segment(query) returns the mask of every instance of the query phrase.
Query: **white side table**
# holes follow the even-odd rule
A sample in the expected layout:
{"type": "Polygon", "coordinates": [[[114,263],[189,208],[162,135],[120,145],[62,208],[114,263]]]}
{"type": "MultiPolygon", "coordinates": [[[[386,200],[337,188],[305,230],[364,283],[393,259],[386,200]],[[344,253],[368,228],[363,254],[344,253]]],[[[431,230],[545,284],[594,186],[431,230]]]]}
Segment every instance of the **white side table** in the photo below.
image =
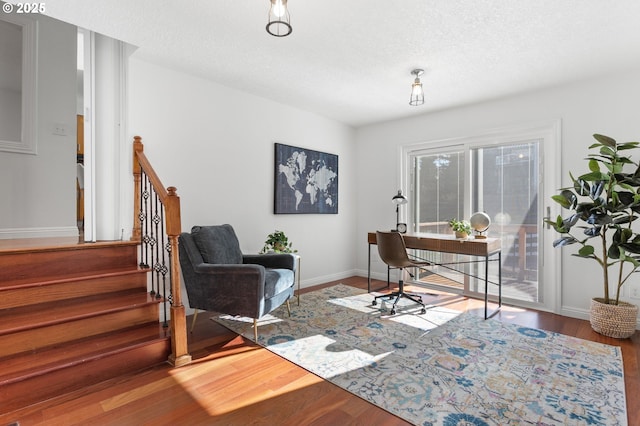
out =
{"type": "Polygon", "coordinates": [[[298,254],[292,254],[294,257],[295,261],[294,282],[297,281],[297,299],[298,307],[300,304],[300,293],[301,277],[300,279],[301,273],[301,256],[298,254]]]}

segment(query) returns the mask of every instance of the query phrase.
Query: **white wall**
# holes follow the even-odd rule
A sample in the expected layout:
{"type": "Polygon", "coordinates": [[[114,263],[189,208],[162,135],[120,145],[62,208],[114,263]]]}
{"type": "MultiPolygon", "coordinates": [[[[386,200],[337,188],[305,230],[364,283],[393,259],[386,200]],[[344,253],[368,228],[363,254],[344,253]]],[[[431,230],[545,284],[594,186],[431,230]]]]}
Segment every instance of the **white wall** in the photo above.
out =
{"type": "Polygon", "coordinates": [[[31,18],[39,20],[38,41],[37,139],[37,155],[0,152],[0,192],[3,198],[0,208],[0,238],[18,238],[34,236],[77,235],[76,216],[76,27],[52,19],[42,15],[35,15],[31,18]],[[54,125],[63,123],[67,130],[67,136],[53,135],[54,125]]]}
{"type": "Polygon", "coordinates": [[[331,120],[141,60],[134,53],[129,68],[130,119],[128,126],[131,136],[142,136],[146,153],[165,186],[175,186],[181,201],[182,229],[187,232],[195,225],[231,223],[238,235],[241,247],[245,253],[257,253],[262,247],[267,235],[275,230],[284,230],[302,257],[302,286],[308,286],[353,275],[355,262],[356,178],[353,129],[331,120]],[[274,141],[339,155],[339,213],[335,215],[273,215],[274,141]]]}
{"type": "MultiPolygon", "coordinates": [[[[586,172],[584,158],[588,153],[588,146],[595,141],[591,134],[598,133],[608,135],[620,141],[640,140],[640,119],[637,101],[640,97],[640,73],[636,70],[527,94],[391,122],[381,123],[359,128],[356,133],[356,167],[359,172],[356,180],[358,212],[357,222],[357,268],[363,276],[367,271],[367,255],[366,232],[390,228],[395,225],[395,212],[389,200],[398,189],[399,147],[404,144],[476,135],[494,129],[560,118],[562,122],[562,142],[561,157],[563,186],[569,183],[568,171],[586,172]]],[[[557,255],[562,257],[562,279],[558,284],[562,287],[559,311],[566,315],[586,318],[591,297],[602,296],[601,273],[595,262],[570,256],[571,249],[559,250],[557,255]]],[[[375,272],[382,273],[382,264],[374,264],[375,272]]]]}

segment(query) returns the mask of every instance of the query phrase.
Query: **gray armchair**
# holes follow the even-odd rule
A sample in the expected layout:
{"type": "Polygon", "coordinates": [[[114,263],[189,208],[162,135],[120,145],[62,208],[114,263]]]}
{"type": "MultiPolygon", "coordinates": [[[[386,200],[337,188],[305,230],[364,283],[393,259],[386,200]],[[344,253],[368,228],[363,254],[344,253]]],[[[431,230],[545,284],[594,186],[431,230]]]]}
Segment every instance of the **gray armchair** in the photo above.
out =
{"type": "Polygon", "coordinates": [[[243,255],[236,235],[230,224],[214,226],[194,226],[190,233],[182,233],[179,238],[180,262],[190,307],[196,309],[193,319],[194,323],[198,309],[254,318],[254,337],[257,342],[257,320],[286,302],[290,310],[289,300],[294,295],[295,269],[295,257],[289,254],[243,255]]]}

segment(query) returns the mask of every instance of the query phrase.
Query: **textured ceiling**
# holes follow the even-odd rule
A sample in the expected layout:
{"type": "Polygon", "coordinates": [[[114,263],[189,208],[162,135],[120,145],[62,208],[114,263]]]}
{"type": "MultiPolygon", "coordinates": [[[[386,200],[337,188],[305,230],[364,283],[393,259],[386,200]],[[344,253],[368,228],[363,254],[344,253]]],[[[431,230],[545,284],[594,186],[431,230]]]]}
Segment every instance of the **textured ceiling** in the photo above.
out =
{"type": "Polygon", "coordinates": [[[130,43],[140,48],[135,55],[241,90],[357,126],[510,95],[625,69],[640,69],[640,0],[626,0],[288,0],[293,33],[285,38],[271,37],[265,30],[269,6],[269,0],[46,0],[47,15],[130,43]],[[412,79],[410,70],[424,67],[425,105],[411,108],[408,103],[412,79]]]}

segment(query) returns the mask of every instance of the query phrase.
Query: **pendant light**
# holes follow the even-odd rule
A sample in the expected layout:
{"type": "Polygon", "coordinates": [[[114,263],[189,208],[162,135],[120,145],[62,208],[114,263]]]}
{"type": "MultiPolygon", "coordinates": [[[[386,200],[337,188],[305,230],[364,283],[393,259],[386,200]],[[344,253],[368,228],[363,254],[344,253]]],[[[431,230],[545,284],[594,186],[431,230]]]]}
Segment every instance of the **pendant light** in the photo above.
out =
{"type": "Polygon", "coordinates": [[[410,100],[409,104],[412,106],[419,106],[424,104],[424,94],[421,81],[420,80],[420,76],[423,74],[424,70],[420,69],[415,69],[410,73],[416,77],[412,85],[410,100]]]}
{"type": "Polygon", "coordinates": [[[266,29],[268,33],[276,37],[285,37],[292,33],[292,27],[290,24],[290,16],[287,7],[287,0],[271,0],[271,6],[269,12],[269,20],[266,29]]]}

